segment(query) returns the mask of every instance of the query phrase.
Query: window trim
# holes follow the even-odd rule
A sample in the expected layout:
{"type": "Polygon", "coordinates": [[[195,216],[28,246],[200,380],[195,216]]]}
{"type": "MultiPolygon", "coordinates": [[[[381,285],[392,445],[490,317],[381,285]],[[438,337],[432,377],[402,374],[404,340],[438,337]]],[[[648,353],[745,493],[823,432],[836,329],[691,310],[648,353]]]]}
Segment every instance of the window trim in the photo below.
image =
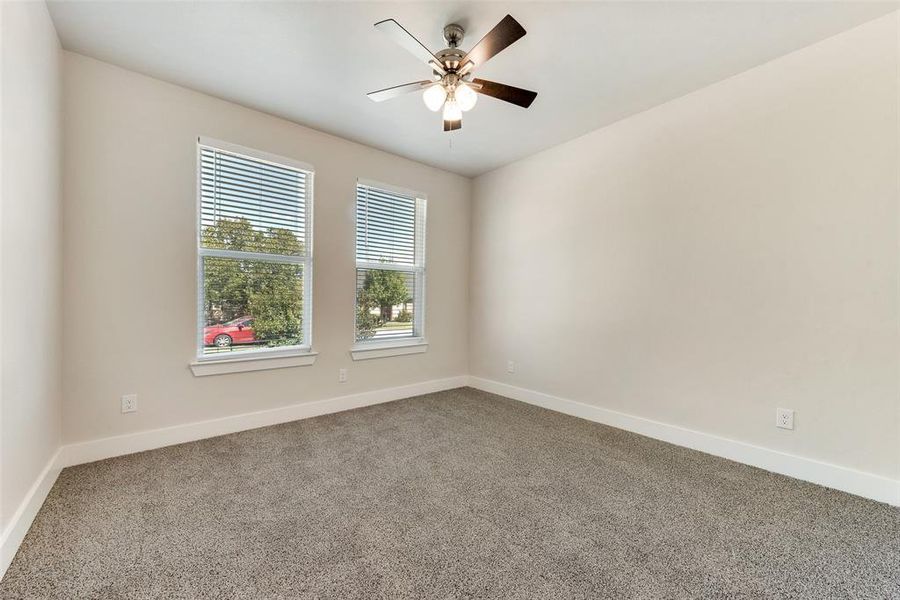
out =
{"type": "Polygon", "coordinates": [[[196,140],[195,238],[197,267],[196,273],[197,299],[196,330],[194,360],[189,364],[195,376],[309,365],[314,364],[317,353],[312,350],[313,334],[312,322],[314,253],[313,244],[314,216],[314,167],[308,163],[204,136],[198,136],[196,140]],[[305,197],[305,226],[304,253],[302,257],[206,248],[202,248],[202,147],[205,147],[304,172],[306,176],[305,197]],[[246,258],[303,265],[303,345],[253,349],[237,353],[204,355],[203,330],[205,323],[204,298],[204,257],[235,258],[246,258]]]}
{"type": "Polygon", "coordinates": [[[388,340],[375,340],[359,341],[356,337],[356,315],[358,290],[354,287],[352,311],[353,319],[353,330],[350,351],[352,360],[361,360],[419,353],[427,351],[428,343],[425,330],[427,261],[427,194],[410,189],[370,179],[359,177],[354,188],[354,223],[353,236],[354,280],[359,269],[394,270],[404,272],[414,271],[415,275],[413,333],[411,337],[388,340]],[[421,244],[416,243],[416,252],[421,251],[421,257],[417,256],[413,266],[359,261],[356,257],[356,245],[358,228],[357,215],[357,198],[359,186],[371,187],[399,195],[413,198],[416,203],[415,228],[417,234],[421,233],[421,244]]]}
{"type": "Polygon", "coordinates": [[[418,337],[416,338],[405,338],[398,340],[375,342],[364,342],[354,345],[350,351],[351,358],[355,361],[365,360],[422,353],[426,352],[428,348],[428,342],[424,338],[418,337]]]}
{"type": "Polygon", "coordinates": [[[225,359],[214,356],[212,358],[200,359],[190,363],[190,368],[195,376],[218,375],[222,374],[303,366],[309,366],[314,364],[318,353],[311,351],[276,352],[268,350],[261,350],[257,352],[247,352],[232,358],[225,359]],[[259,355],[264,352],[271,352],[271,355],[259,355]]]}

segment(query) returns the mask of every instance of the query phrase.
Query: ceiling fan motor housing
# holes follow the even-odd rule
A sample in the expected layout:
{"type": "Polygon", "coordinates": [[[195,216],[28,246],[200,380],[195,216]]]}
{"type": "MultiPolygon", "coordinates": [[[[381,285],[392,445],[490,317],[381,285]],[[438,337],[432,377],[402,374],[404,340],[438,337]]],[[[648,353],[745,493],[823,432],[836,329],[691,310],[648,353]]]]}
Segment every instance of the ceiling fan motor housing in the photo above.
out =
{"type": "Polygon", "coordinates": [[[459,48],[448,48],[435,53],[435,56],[444,68],[449,72],[455,72],[459,67],[465,55],[459,48]]]}

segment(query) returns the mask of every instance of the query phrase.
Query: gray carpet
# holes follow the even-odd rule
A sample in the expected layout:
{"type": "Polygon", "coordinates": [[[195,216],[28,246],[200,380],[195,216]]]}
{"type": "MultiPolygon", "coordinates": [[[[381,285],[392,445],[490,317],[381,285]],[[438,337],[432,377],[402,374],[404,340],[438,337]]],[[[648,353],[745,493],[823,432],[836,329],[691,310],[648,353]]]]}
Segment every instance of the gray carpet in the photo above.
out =
{"type": "Polygon", "coordinates": [[[69,468],[62,473],[0,586],[1,598],[193,599],[408,598],[900,598],[900,510],[600,425],[465,388],[69,468]]]}

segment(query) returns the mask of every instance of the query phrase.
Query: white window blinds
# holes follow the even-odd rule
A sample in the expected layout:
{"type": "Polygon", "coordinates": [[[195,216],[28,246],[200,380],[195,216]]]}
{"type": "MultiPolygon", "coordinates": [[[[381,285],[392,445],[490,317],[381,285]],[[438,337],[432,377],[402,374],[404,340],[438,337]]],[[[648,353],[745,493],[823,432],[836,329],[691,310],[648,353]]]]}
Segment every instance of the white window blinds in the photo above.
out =
{"type": "MultiPolygon", "coordinates": [[[[223,221],[247,221],[252,232],[241,239],[236,238],[228,240],[233,249],[272,254],[303,255],[306,235],[306,198],[308,172],[227,152],[212,147],[200,146],[201,172],[201,225],[204,231],[211,231],[223,221]]],[[[217,247],[217,240],[203,238],[203,245],[217,247]]]]}
{"type": "Polygon", "coordinates": [[[416,199],[376,189],[369,186],[359,185],[357,189],[357,260],[366,262],[414,265],[416,261],[416,229],[415,225],[416,207],[416,199]]]}

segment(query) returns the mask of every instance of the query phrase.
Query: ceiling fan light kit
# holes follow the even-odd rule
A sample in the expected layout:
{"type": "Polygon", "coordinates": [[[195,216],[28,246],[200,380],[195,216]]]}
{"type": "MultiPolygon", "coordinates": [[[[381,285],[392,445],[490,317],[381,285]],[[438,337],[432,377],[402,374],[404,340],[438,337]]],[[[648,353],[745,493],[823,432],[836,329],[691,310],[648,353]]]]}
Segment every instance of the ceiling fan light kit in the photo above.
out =
{"type": "Polygon", "coordinates": [[[435,113],[442,108],[447,97],[447,91],[441,84],[435,84],[426,88],[423,94],[423,100],[428,109],[435,113]]]}
{"type": "Polygon", "coordinates": [[[462,111],[466,112],[474,108],[477,101],[477,94],[472,88],[464,82],[459,83],[454,91],[454,96],[462,111]]]}
{"type": "Polygon", "coordinates": [[[422,98],[427,108],[435,113],[442,109],[443,131],[453,131],[462,128],[462,113],[471,110],[477,104],[478,92],[528,109],[538,93],[508,85],[474,78],[472,71],[525,35],[526,31],[513,17],[507,15],[466,54],[457,47],[466,34],[460,25],[453,23],[444,27],[443,35],[449,47],[435,53],[431,52],[394,19],[388,19],[375,24],[376,28],[390,36],[394,41],[426,63],[433,70],[433,79],[404,84],[369,93],[368,97],[374,101],[379,102],[417,91],[423,91],[422,98]]]}

